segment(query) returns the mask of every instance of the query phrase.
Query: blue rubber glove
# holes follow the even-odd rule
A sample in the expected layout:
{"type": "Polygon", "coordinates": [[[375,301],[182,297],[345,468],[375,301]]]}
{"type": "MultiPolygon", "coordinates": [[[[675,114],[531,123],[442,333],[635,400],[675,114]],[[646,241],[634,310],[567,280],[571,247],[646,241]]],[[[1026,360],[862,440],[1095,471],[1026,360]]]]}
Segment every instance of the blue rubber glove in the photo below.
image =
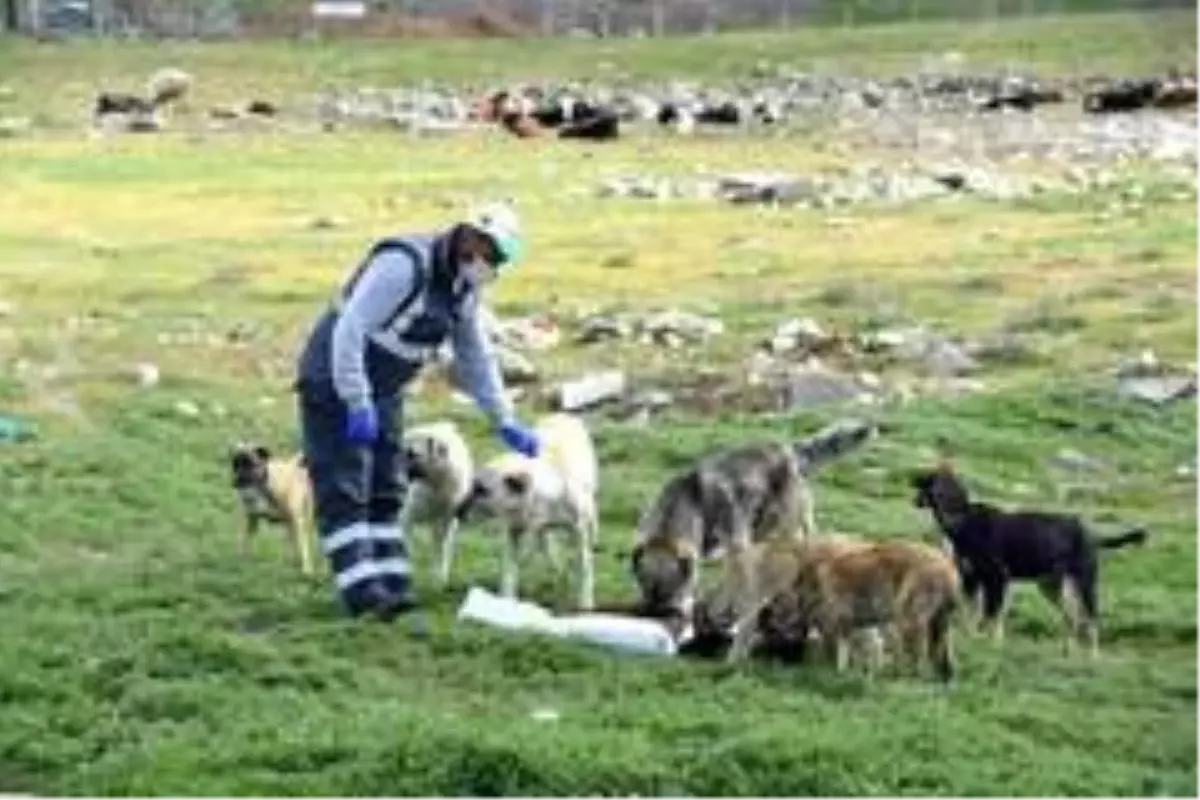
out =
{"type": "Polygon", "coordinates": [[[352,409],[348,413],[345,424],[345,436],[352,443],[362,445],[373,444],[379,437],[379,425],[377,411],[372,403],[364,406],[352,409]]]}
{"type": "Polygon", "coordinates": [[[502,425],[499,430],[499,435],[501,439],[509,448],[530,458],[536,458],[539,451],[539,441],[533,432],[514,422],[502,425]]]}

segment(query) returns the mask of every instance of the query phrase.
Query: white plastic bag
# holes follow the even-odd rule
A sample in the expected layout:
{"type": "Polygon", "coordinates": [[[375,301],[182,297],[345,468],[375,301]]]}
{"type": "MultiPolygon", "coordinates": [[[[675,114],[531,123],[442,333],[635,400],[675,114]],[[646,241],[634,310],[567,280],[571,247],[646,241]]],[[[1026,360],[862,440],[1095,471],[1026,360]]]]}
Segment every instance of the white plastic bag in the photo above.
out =
{"type": "Polygon", "coordinates": [[[674,655],[678,652],[676,642],[664,625],[653,620],[609,614],[581,614],[556,618],[547,610],[533,603],[500,597],[478,587],[471,587],[458,612],[458,619],[475,621],[509,630],[527,630],[565,638],[574,638],[615,649],[637,653],[661,655],[674,655]]]}

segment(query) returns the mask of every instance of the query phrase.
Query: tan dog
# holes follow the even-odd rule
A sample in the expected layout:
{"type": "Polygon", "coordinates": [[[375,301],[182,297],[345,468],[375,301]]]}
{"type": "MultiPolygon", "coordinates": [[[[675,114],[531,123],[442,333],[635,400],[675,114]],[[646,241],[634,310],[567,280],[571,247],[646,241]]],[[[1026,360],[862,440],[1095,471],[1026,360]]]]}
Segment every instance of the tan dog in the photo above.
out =
{"type": "Polygon", "coordinates": [[[248,553],[252,539],[263,521],[281,525],[288,531],[301,571],[305,575],[313,575],[311,546],[312,490],[308,472],[300,455],[284,458],[274,457],[266,447],[239,443],[231,453],[232,486],[238,493],[244,515],[244,525],[240,541],[241,553],[248,553]]]}
{"type": "MultiPolygon", "coordinates": [[[[781,591],[774,594],[756,617],[756,630],[746,632],[752,641],[761,638],[780,640],[803,641],[811,639],[814,633],[808,610],[800,605],[800,598],[795,591],[781,591]],[[763,631],[764,618],[771,629],[763,631]]],[[[734,608],[736,587],[732,587],[728,578],[710,592],[705,602],[697,604],[694,623],[697,630],[715,626],[722,629],[735,628],[734,608]],[[720,614],[720,619],[714,619],[713,614],[720,614]]],[[[866,626],[850,634],[851,651],[859,654],[871,670],[877,669],[884,660],[884,626],[866,626]]],[[[807,538],[808,552],[821,558],[830,558],[872,545],[868,540],[832,533],[807,538]]],[[[793,549],[772,540],[750,551],[750,564],[758,575],[773,566],[757,563],[763,558],[779,558],[781,550],[785,565],[792,556],[793,549]]]]}
{"type": "Polygon", "coordinates": [[[401,525],[406,534],[411,532],[411,526],[417,522],[430,524],[433,542],[438,550],[436,574],[439,585],[444,588],[449,582],[458,529],[472,491],[474,470],[470,449],[456,424],[450,421],[439,421],[417,426],[405,432],[403,442],[407,489],[401,516],[401,525]]]}
{"type": "Polygon", "coordinates": [[[831,541],[832,536],[806,540],[780,539],[765,542],[755,547],[750,563],[755,573],[754,597],[737,599],[741,586],[729,589],[737,608],[754,609],[737,620],[729,661],[744,659],[755,637],[758,611],[780,598],[788,595],[801,616],[820,636],[833,650],[839,672],[847,666],[852,634],[866,627],[886,626],[895,634],[901,650],[918,669],[925,657],[931,661],[939,679],[949,682],[954,674],[950,625],[960,597],[959,577],[953,561],[935,548],[908,541],[831,541]]]}
{"type": "Polygon", "coordinates": [[[594,581],[593,550],[600,534],[596,495],[598,491],[598,465],[592,439],[581,419],[569,414],[550,414],[538,420],[535,429],[542,449],[534,460],[510,452],[489,461],[477,473],[468,513],[479,511],[482,515],[500,520],[507,529],[500,591],[507,597],[517,597],[519,564],[528,536],[536,537],[541,549],[557,570],[559,565],[554,540],[548,535],[553,528],[562,528],[571,532],[578,557],[579,577],[578,607],[588,611],[594,607],[594,581]]]}

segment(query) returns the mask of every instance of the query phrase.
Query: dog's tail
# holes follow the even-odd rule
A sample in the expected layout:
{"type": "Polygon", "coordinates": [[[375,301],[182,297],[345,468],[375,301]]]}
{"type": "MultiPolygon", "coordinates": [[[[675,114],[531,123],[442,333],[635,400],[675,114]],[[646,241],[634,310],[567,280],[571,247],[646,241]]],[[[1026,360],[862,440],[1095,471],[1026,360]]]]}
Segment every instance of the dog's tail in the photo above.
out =
{"type": "Polygon", "coordinates": [[[863,420],[850,418],[837,421],[820,430],[811,436],[797,442],[792,446],[802,472],[809,472],[852,451],[878,434],[879,428],[877,424],[863,420]]]}
{"type": "Polygon", "coordinates": [[[1102,549],[1119,549],[1133,544],[1142,545],[1148,538],[1148,533],[1144,528],[1138,527],[1130,530],[1124,533],[1111,536],[1101,537],[1097,537],[1097,546],[1102,549]]]}

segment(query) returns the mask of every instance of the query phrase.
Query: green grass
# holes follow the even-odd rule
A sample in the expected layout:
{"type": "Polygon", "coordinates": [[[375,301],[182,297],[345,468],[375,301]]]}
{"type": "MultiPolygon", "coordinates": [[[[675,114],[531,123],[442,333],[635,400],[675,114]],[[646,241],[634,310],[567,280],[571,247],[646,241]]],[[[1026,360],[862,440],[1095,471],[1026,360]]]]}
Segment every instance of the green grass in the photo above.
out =
{"type": "MultiPolygon", "coordinates": [[[[590,196],[595,180],[620,171],[685,172],[692,166],[837,167],[809,135],[765,140],[757,154],[721,137],[674,145],[652,134],[604,148],[526,144],[491,135],[420,141],[383,133],[167,135],[98,141],[80,135],[72,112],[99,81],[138,85],[152,67],[170,60],[197,74],[198,105],[261,93],[303,109],[309,77],[331,67],[336,81],[384,84],[418,76],[471,80],[503,60],[512,74],[577,73],[606,58],[631,74],[727,74],[765,57],[875,74],[917,66],[924,50],[961,49],[973,65],[1031,58],[1051,71],[1154,70],[1195,54],[1194,14],[1016,22],[960,34],[941,26],[662,42],[555,43],[546,53],[510,61],[514,43],[132,45],[0,43],[0,81],[17,92],[0,113],[29,113],[45,95],[54,135],[0,142],[0,301],[0,400],[5,410],[38,423],[38,440],[0,446],[0,707],[0,790],[63,794],[540,795],[1192,795],[1196,790],[1196,496],[1194,480],[1175,472],[1196,455],[1195,401],[1157,409],[1118,398],[1106,369],[1146,346],[1174,364],[1196,360],[1195,194],[1151,191],[1143,207],[1104,217],[1120,188],[1087,197],[849,209],[836,227],[819,211],[768,213],[709,204],[603,200],[590,196]],[[847,332],[874,319],[919,319],[952,334],[1015,327],[1032,332],[1038,358],[985,370],[986,392],[960,400],[925,398],[881,410],[893,431],[817,477],[818,524],[871,537],[931,537],[931,522],[911,505],[904,473],[929,462],[937,436],[950,436],[973,489],[995,503],[1073,509],[1105,531],[1138,521],[1153,531],[1149,545],[1104,556],[1100,660],[1062,655],[1057,618],[1030,586],[1017,589],[1004,645],[960,634],[961,680],[947,691],[913,679],[836,676],[823,666],[725,665],[639,658],[455,624],[452,616],[468,585],[495,586],[500,556],[496,537],[477,527],[466,531],[450,592],[424,591],[434,613],[432,638],[341,618],[326,578],[300,579],[279,536],[260,538],[250,559],[236,555],[237,511],[226,473],[226,447],[244,437],[287,448],[298,441],[288,380],[306,326],[369,240],[385,231],[440,225],[456,204],[491,193],[516,196],[530,232],[529,260],[495,291],[497,310],[678,307],[720,310],[729,334],[682,356],[633,345],[593,350],[566,344],[538,359],[550,380],[609,363],[649,378],[708,366],[728,371],[785,316],[808,315],[847,332]],[[1069,446],[1103,463],[1096,473],[1069,474],[1049,462],[1069,446]],[[162,367],[162,386],[139,391],[120,372],[145,359],[162,367]],[[256,335],[245,349],[219,343],[238,324],[256,335]],[[199,344],[162,344],[160,334],[197,329],[199,344]],[[332,231],[309,228],[323,214],[344,220],[332,231]],[[200,406],[199,420],[178,415],[182,400],[200,406]]],[[[730,410],[714,418],[675,411],[648,429],[592,420],[604,475],[598,595],[607,604],[633,597],[623,559],[639,511],[672,470],[712,448],[759,438],[801,435],[837,415],[833,409],[770,420],[730,410]]],[[[465,427],[480,458],[499,450],[471,409],[455,405],[433,379],[408,410],[412,422],[450,415],[465,427]]],[[[566,593],[537,561],[523,573],[531,598],[557,605],[566,593]]],[[[414,542],[423,589],[431,560],[423,536],[414,542]]],[[[174,128],[200,126],[185,114],[174,128]]]]}

